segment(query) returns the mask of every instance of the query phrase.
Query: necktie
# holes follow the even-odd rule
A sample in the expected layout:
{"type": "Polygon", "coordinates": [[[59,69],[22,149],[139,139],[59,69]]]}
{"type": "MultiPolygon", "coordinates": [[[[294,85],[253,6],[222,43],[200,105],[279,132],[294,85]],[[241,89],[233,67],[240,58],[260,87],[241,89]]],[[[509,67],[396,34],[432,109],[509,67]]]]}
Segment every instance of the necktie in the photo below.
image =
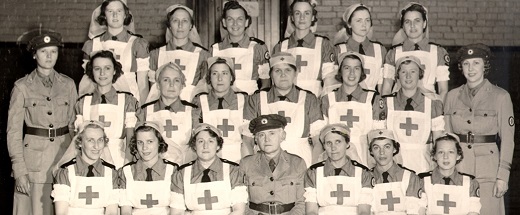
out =
{"type": "Polygon", "coordinates": [[[203,172],[203,174],[201,182],[204,183],[211,182],[211,180],[208,174],[209,174],[210,169],[205,169],[203,172]]]}
{"type": "Polygon", "coordinates": [[[450,178],[448,177],[443,177],[444,181],[445,186],[446,185],[449,185],[450,183],[450,178]]]}
{"type": "Polygon", "coordinates": [[[101,104],[106,104],[107,103],[105,95],[101,95],[101,104]]]}
{"type": "Polygon", "coordinates": [[[389,183],[388,177],[389,175],[389,173],[385,171],[385,172],[382,173],[383,179],[383,183],[389,183]]]}
{"type": "Polygon", "coordinates": [[[237,43],[232,43],[234,42],[231,43],[232,47],[239,47],[239,44],[237,43]]]}
{"type": "Polygon", "coordinates": [[[42,81],[43,85],[47,88],[51,88],[53,83],[52,82],[51,78],[49,77],[51,76],[44,76],[46,77],[42,77],[42,81]]]}
{"type": "Polygon", "coordinates": [[[415,49],[413,50],[420,50],[420,48],[418,44],[416,44],[414,45],[415,49]]]}
{"type": "Polygon", "coordinates": [[[304,40],[303,39],[299,39],[298,41],[297,39],[297,44],[298,42],[297,47],[303,47],[303,44],[304,40]]]}
{"type": "Polygon", "coordinates": [[[412,105],[411,104],[412,100],[413,102],[412,98],[408,98],[407,101],[406,105],[405,106],[405,111],[413,111],[414,109],[412,105]]]}
{"type": "Polygon", "coordinates": [[[342,168],[335,168],[334,171],[335,169],[335,174],[336,176],[340,175],[340,174],[342,170],[342,168]]]}
{"type": "Polygon", "coordinates": [[[165,108],[163,109],[167,110],[171,110],[171,107],[169,106],[165,106],[165,108]]]}
{"type": "Polygon", "coordinates": [[[352,95],[347,95],[348,102],[349,101],[351,101],[353,97],[352,95]]]}
{"type": "Polygon", "coordinates": [[[269,162],[269,167],[272,173],[273,171],[274,173],[274,171],[276,167],[276,165],[273,159],[272,158],[269,162]]]}
{"type": "Polygon", "coordinates": [[[359,47],[359,54],[365,55],[365,52],[363,48],[363,46],[360,42],[359,47]]]}
{"type": "Polygon", "coordinates": [[[117,36],[112,36],[111,38],[112,40],[117,41],[118,40],[117,36]]]}
{"type": "Polygon", "coordinates": [[[278,97],[280,101],[284,101],[288,98],[285,96],[278,96],[278,97]]]}
{"type": "Polygon", "coordinates": [[[223,109],[223,104],[222,103],[224,98],[218,98],[219,103],[218,104],[218,109],[223,109]]]}
{"type": "Polygon", "coordinates": [[[94,168],[93,165],[90,165],[89,164],[88,169],[87,177],[94,177],[93,168],[94,168]]]}
{"type": "Polygon", "coordinates": [[[178,46],[174,49],[179,50],[183,50],[182,47],[178,46]]]}
{"type": "Polygon", "coordinates": [[[151,168],[147,168],[146,171],[147,174],[146,177],[145,181],[153,181],[152,176],[152,170],[151,168]]]}

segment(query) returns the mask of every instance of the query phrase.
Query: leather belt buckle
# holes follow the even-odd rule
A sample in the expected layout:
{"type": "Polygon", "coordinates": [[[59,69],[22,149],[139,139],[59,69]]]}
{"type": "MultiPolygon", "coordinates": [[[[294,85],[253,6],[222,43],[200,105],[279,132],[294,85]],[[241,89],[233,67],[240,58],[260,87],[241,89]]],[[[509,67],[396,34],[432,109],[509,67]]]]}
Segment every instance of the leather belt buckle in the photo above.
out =
{"type": "Polygon", "coordinates": [[[474,134],[470,131],[469,133],[468,131],[467,138],[467,143],[474,143],[474,134]]]}
{"type": "Polygon", "coordinates": [[[56,136],[56,129],[52,128],[49,128],[48,131],[48,138],[55,138],[56,136]]]}

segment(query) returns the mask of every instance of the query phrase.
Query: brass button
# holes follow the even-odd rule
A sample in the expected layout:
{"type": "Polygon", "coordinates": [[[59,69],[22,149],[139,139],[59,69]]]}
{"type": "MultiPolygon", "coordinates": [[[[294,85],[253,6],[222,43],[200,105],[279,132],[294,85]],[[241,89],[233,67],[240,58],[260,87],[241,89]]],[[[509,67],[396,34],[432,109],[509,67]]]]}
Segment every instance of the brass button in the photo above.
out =
{"type": "Polygon", "coordinates": [[[272,177],[270,177],[270,181],[274,181],[274,178],[272,177]]]}
{"type": "Polygon", "coordinates": [[[269,191],[270,195],[274,195],[274,191],[270,191],[270,193],[269,191]]]}
{"type": "Polygon", "coordinates": [[[50,138],[50,141],[53,142],[54,140],[54,138],[50,138]]]}
{"type": "Polygon", "coordinates": [[[467,123],[470,124],[471,124],[471,120],[467,120],[467,123]]]}
{"type": "Polygon", "coordinates": [[[48,100],[46,101],[51,101],[51,98],[49,97],[45,98],[48,100]]]}
{"type": "Polygon", "coordinates": [[[48,115],[52,115],[52,112],[50,111],[47,112],[48,115]]]}
{"type": "Polygon", "coordinates": [[[28,147],[28,144],[23,145],[26,147],[28,147]]]}
{"type": "Polygon", "coordinates": [[[468,148],[471,149],[473,147],[470,145],[468,145],[468,148]]]}
{"type": "Polygon", "coordinates": [[[53,124],[50,124],[49,127],[52,128],[54,127],[53,124]]]}

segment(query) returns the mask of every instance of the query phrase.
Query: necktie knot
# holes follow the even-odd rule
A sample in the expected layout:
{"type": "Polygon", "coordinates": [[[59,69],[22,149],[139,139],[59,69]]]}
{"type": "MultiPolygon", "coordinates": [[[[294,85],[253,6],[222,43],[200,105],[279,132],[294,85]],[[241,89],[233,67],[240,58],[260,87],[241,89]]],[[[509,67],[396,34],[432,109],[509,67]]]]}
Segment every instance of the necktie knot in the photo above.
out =
{"type": "Polygon", "coordinates": [[[418,44],[416,43],[414,46],[414,50],[421,50],[418,44]]]}
{"type": "Polygon", "coordinates": [[[112,40],[117,41],[118,40],[117,36],[112,36],[111,38],[112,40]]]}
{"type": "Polygon", "coordinates": [[[218,109],[223,109],[223,102],[224,98],[218,98],[218,109]]]}
{"type": "Polygon", "coordinates": [[[284,101],[288,98],[285,96],[278,96],[278,97],[280,101],[284,101]]]}
{"type": "Polygon", "coordinates": [[[340,175],[340,174],[342,170],[342,168],[336,168],[334,169],[335,173],[336,176],[340,175]]]}
{"type": "Polygon", "coordinates": [[[167,110],[171,110],[171,107],[169,106],[165,106],[164,109],[167,110]]]}
{"type": "Polygon", "coordinates": [[[46,76],[42,78],[42,82],[45,87],[47,88],[51,88],[53,83],[52,82],[51,77],[50,79],[50,75],[48,76],[46,76]]]}
{"type": "Polygon", "coordinates": [[[351,95],[347,95],[347,99],[348,101],[352,101],[353,96],[351,95]]]}
{"type": "Polygon", "coordinates": [[[89,165],[88,168],[87,178],[88,177],[94,177],[93,168],[95,167],[93,165],[89,165]]]}
{"type": "Polygon", "coordinates": [[[360,42],[359,47],[359,53],[363,55],[365,55],[365,52],[363,48],[363,46],[360,42]]]}
{"type": "Polygon", "coordinates": [[[148,181],[153,181],[152,176],[152,168],[147,168],[146,171],[147,175],[145,180],[148,181]]]}
{"type": "Polygon", "coordinates": [[[272,159],[270,159],[269,163],[269,167],[272,173],[273,171],[274,173],[275,167],[276,169],[276,164],[274,160],[272,159]]]}
{"type": "Polygon", "coordinates": [[[107,102],[106,97],[103,93],[103,95],[101,95],[101,104],[106,104],[107,102]]]}
{"type": "Polygon", "coordinates": [[[174,49],[179,50],[183,50],[182,47],[178,46],[174,49]]]}
{"type": "Polygon", "coordinates": [[[234,42],[231,43],[232,47],[239,47],[239,43],[232,43],[234,42]]]}
{"type": "Polygon", "coordinates": [[[211,182],[211,180],[209,176],[210,169],[208,168],[209,169],[205,169],[203,172],[203,174],[201,182],[204,183],[211,182]]]}
{"type": "Polygon", "coordinates": [[[390,174],[386,171],[382,173],[383,179],[383,183],[389,183],[388,177],[389,175],[390,174]]]}
{"type": "Polygon", "coordinates": [[[409,98],[405,101],[407,102],[405,106],[405,111],[413,111],[414,109],[412,105],[411,106],[411,102],[414,100],[411,98],[409,98]]]}
{"type": "Polygon", "coordinates": [[[303,39],[299,39],[298,41],[297,39],[297,44],[298,42],[297,47],[303,47],[303,44],[304,40],[303,39]]]}
{"type": "Polygon", "coordinates": [[[449,185],[450,183],[450,178],[448,177],[443,177],[444,181],[445,186],[446,185],[449,185]]]}

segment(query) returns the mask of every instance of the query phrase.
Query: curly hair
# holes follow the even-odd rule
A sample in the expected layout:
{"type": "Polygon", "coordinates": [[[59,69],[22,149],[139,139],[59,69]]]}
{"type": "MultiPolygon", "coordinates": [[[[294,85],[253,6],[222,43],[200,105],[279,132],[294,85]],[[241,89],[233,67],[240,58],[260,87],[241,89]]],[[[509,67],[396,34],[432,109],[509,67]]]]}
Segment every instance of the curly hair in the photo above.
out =
{"type": "Polygon", "coordinates": [[[335,75],[335,79],[341,83],[343,83],[342,70],[343,63],[347,58],[357,60],[361,63],[361,73],[360,78],[358,82],[359,83],[366,79],[366,75],[365,70],[363,67],[361,59],[358,56],[354,55],[346,55],[342,62],[340,62],[340,66],[339,66],[337,74],[335,75]]]}
{"type": "MultiPolygon", "coordinates": [[[[411,60],[407,60],[403,61],[399,66],[398,64],[395,75],[395,80],[399,79],[399,71],[401,70],[401,66],[404,65],[408,65],[412,63],[416,63],[411,60]]],[[[424,70],[422,69],[418,66],[419,72],[419,81],[420,79],[421,81],[424,76],[424,70]]]]}
{"type": "Polygon", "coordinates": [[[125,3],[120,0],[106,0],[102,2],[100,13],[96,20],[100,25],[104,25],[106,26],[108,24],[105,12],[107,6],[112,2],[117,2],[115,1],[121,2],[125,11],[125,19],[123,23],[125,25],[129,25],[132,21],[133,17],[128,7],[125,3]]]}
{"type": "MultiPolygon", "coordinates": [[[[375,141],[380,140],[385,140],[389,138],[383,137],[377,137],[370,141],[369,146],[369,152],[372,157],[374,157],[372,150],[372,145],[375,141]]],[[[396,140],[389,139],[392,143],[393,146],[396,151],[396,152],[393,153],[393,156],[397,155],[399,152],[400,146],[399,142],[395,141],[396,140]]]]}
{"type": "Polygon", "coordinates": [[[86,66],[85,70],[86,74],[92,81],[96,83],[93,73],[93,63],[96,58],[106,58],[111,60],[114,66],[114,69],[115,73],[113,77],[112,83],[115,83],[118,78],[124,73],[122,69],[122,65],[116,60],[112,52],[107,50],[103,50],[94,54],[90,59],[86,66]]]}
{"type": "Polygon", "coordinates": [[[351,20],[354,14],[358,11],[366,10],[369,14],[370,18],[370,22],[372,23],[372,19],[370,10],[364,5],[362,5],[354,9],[354,10],[348,19],[344,26],[347,32],[347,34],[352,35],[352,28],[349,28],[347,24],[350,24],[351,22],[351,20]]]}
{"type": "Polygon", "coordinates": [[[464,157],[463,153],[462,148],[458,140],[454,137],[450,135],[445,135],[435,139],[431,152],[431,154],[430,152],[433,161],[436,162],[435,156],[437,148],[438,142],[441,141],[449,141],[455,143],[455,146],[457,151],[457,155],[461,156],[459,157],[461,158],[456,161],[456,164],[460,163],[464,157]]]}
{"type": "MultiPolygon", "coordinates": [[[[302,2],[307,3],[311,6],[312,10],[312,14],[314,17],[314,18],[311,22],[311,26],[314,26],[315,24],[318,20],[317,13],[318,13],[316,9],[316,5],[311,3],[311,0],[294,0],[291,4],[289,14],[292,15],[293,15],[294,11],[294,7],[296,3],[302,2]]],[[[294,22],[291,18],[291,22],[293,22],[294,24],[294,22]]]]}
{"type": "Polygon", "coordinates": [[[138,153],[137,142],[137,137],[138,133],[143,132],[153,132],[156,137],[157,137],[159,145],[158,150],[159,153],[163,153],[167,151],[168,147],[167,143],[165,141],[160,133],[156,129],[152,127],[147,125],[143,125],[136,129],[134,134],[131,139],[129,146],[130,152],[132,155],[136,155],[138,153]]]}
{"type": "MultiPolygon", "coordinates": [[[[245,8],[241,5],[240,5],[238,1],[232,0],[227,2],[226,2],[223,9],[222,20],[223,21],[225,21],[227,15],[227,11],[230,10],[237,9],[241,9],[243,10],[248,24],[247,25],[245,28],[247,29],[252,23],[252,19],[245,8]]],[[[227,30],[227,28],[223,26],[223,28],[227,30]]]]}
{"type": "Polygon", "coordinates": [[[403,28],[404,21],[404,17],[407,12],[415,11],[421,13],[421,15],[424,21],[427,23],[424,29],[423,28],[423,32],[425,32],[428,26],[427,17],[427,12],[423,6],[419,4],[412,4],[412,5],[404,10],[401,11],[401,21],[400,19],[401,26],[399,27],[403,28]]]}
{"type": "Polygon", "coordinates": [[[89,124],[85,126],[85,127],[81,132],[77,134],[77,136],[75,140],[75,147],[80,150],[82,143],[85,131],[90,128],[95,129],[101,129],[103,132],[103,137],[105,140],[105,146],[107,146],[109,140],[105,132],[104,133],[104,128],[96,124],[89,124]]]}
{"type": "MultiPolygon", "coordinates": [[[[490,73],[492,69],[491,64],[489,59],[484,59],[483,57],[484,65],[484,77],[485,77],[490,73]]],[[[462,65],[463,61],[457,63],[458,67],[458,69],[462,72],[463,72],[463,68],[462,65]]]]}
{"type": "Polygon", "coordinates": [[[222,149],[224,141],[222,137],[221,137],[211,129],[207,128],[208,129],[204,129],[193,135],[192,136],[189,141],[188,144],[188,145],[195,153],[196,149],[196,144],[198,133],[199,135],[201,131],[206,131],[209,133],[210,137],[216,138],[217,142],[217,147],[218,145],[220,149],[217,150],[218,153],[222,149]]]}
{"type": "Polygon", "coordinates": [[[226,60],[221,58],[218,58],[214,64],[209,68],[208,73],[206,76],[206,83],[209,85],[211,85],[211,69],[214,65],[218,64],[222,64],[226,65],[229,69],[232,77],[230,85],[232,86],[233,85],[235,80],[236,80],[236,75],[233,68],[230,68],[226,62],[226,60]]]}

